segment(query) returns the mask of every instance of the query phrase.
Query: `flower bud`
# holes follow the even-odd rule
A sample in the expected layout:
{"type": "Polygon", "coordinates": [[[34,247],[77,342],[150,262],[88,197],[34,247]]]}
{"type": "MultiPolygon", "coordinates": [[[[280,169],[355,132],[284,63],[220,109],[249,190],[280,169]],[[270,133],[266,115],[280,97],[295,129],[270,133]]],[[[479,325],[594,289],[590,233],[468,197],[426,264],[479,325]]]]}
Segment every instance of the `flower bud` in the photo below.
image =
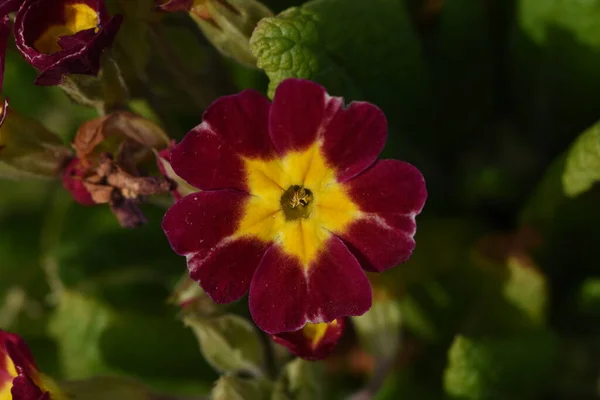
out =
{"type": "Polygon", "coordinates": [[[262,18],[274,15],[267,7],[257,0],[241,0],[237,1],[223,0],[169,0],[159,7],[165,11],[187,11],[213,45],[223,54],[247,66],[256,67],[256,59],[250,49],[249,43],[250,37],[256,25],[262,18]]]}
{"type": "Polygon", "coordinates": [[[323,323],[313,324],[309,323],[299,330],[292,332],[288,332],[272,335],[272,339],[276,342],[288,348],[294,354],[302,358],[309,360],[316,360],[324,358],[332,351],[343,333],[345,326],[345,319],[341,318],[328,323],[323,323]]]}
{"type": "Polygon", "coordinates": [[[60,138],[49,131],[41,124],[35,120],[27,118],[18,114],[8,107],[8,103],[6,101],[0,112],[2,116],[0,130],[0,162],[14,170],[16,176],[6,176],[15,178],[26,176],[55,177],[59,175],[61,168],[71,155],[71,151],[63,144],[60,138]]]}

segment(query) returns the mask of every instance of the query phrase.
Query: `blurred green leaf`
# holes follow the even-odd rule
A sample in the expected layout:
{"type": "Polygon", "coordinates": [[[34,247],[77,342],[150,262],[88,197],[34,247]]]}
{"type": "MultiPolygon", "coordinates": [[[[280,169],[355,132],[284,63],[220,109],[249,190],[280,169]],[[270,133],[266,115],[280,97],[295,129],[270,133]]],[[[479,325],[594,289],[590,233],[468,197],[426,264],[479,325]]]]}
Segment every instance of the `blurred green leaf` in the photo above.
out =
{"type": "Polygon", "coordinates": [[[75,398],[85,400],[104,400],[108,399],[115,400],[150,400],[155,399],[155,396],[151,395],[145,387],[139,383],[130,379],[115,377],[96,377],[89,379],[77,381],[62,382],[60,387],[75,398]]]}
{"type": "Polygon", "coordinates": [[[387,112],[398,129],[417,130],[427,122],[426,115],[428,111],[427,100],[429,93],[428,80],[418,39],[414,32],[403,3],[396,0],[317,0],[306,3],[298,8],[291,8],[274,17],[262,19],[251,37],[250,46],[258,61],[257,65],[264,70],[271,80],[268,93],[272,97],[277,86],[284,79],[294,77],[314,80],[325,85],[331,95],[343,95],[348,100],[367,100],[375,102],[387,112]]]}
{"type": "Polygon", "coordinates": [[[272,400],[316,400],[323,399],[324,393],[323,367],[321,363],[310,362],[297,358],[290,362],[283,368],[283,372],[276,384],[272,400]]]}
{"type": "Polygon", "coordinates": [[[206,390],[206,386],[202,380],[213,379],[213,375],[197,351],[193,336],[182,324],[171,318],[152,317],[120,312],[104,303],[85,294],[72,291],[63,291],[58,298],[59,303],[50,323],[50,333],[58,344],[60,360],[65,378],[72,379],[80,379],[95,375],[112,374],[131,376],[137,378],[158,390],[169,389],[178,392],[193,383],[195,392],[206,390]]]}
{"type": "Polygon", "coordinates": [[[384,358],[387,359],[395,357],[399,347],[401,320],[402,322],[400,307],[397,301],[390,297],[379,298],[375,297],[373,305],[369,311],[361,316],[351,318],[363,347],[371,354],[380,359],[384,358]]]}
{"type": "Polygon", "coordinates": [[[211,396],[212,400],[267,400],[271,399],[272,383],[263,379],[257,378],[250,379],[246,378],[241,378],[230,375],[223,375],[216,383],[212,391],[211,396]]]}
{"type": "Polygon", "coordinates": [[[455,339],[450,348],[448,355],[448,364],[444,374],[444,383],[447,394],[453,399],[470,400],[498,400],[507,399],[516,400],[537,398],[543,390],[553,371],[556,352],[556,338],[547,331],[540,331],[535,334],[523,335],[498,338],[494,337],[478,338],[459,335],[455,339]]]}
{"type": "Polygon", "coordinates": [[[545,323],[548,306],[548,287],[546,277],[528,260],[522,257],[510,257],[507,264],[509,272],[509,278],[506,283],[504,289],[504,294],[509,301],[529,316],[536,323],[541,324],[545,323]]]}
{"type": "Polygon", "coordinates": [[[230,314],[211,318],[203,318],[191,315],[184,317],[185,324],[191,328],[197,337],[202,352],[207,361],[219,372],[246,372],[258,377],[263,375],[262,369],[264,364],[264,348],[259,336],[253,324],[241,317],[230,314]]]}
{"type": "Polygon", "coordinates": [[[587,130],[577,139],[567,154],[565,169],[562,178],[565,193],[570,197],[574,197],[590,189],[596,182],[600,181],[600,122],[587,130]]]}

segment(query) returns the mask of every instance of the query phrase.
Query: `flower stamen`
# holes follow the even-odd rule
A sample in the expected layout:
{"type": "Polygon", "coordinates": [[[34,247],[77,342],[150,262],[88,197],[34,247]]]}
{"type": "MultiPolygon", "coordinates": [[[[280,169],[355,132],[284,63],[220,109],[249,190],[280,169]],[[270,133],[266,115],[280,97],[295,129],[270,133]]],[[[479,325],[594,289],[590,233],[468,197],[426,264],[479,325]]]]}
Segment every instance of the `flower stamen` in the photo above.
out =
{"type": "Polygon", "coordinates": [[[313,198],[313,194],[311,190],[299,185],[292,185],[285,191],[281,197],[280,204],[287,220],[293,220],[301,218],[307,218],[312,214],[313,204],[312,205],[313,198]]]}

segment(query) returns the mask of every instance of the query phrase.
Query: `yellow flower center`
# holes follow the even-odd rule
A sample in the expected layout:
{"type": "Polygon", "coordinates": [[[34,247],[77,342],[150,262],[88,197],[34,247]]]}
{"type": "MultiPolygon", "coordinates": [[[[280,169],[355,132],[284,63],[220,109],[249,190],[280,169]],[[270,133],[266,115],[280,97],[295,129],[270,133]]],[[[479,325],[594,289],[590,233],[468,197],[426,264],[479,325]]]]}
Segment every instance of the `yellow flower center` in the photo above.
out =
{"type": "Polygon", "coordinates": [[[313,201],[312,203],[313,195],[311,190],[298,185],[292,185],[281,195],[280,205],[287,221],[302,218],[307,218],[311,215],[313,207],[313,201]]]}
{"type": "MultiPolygon", "coordinates": [[[[0,400],[12,400],[11,387],[12,389],[12,380],[8,380],[1,383],[0,390],[0,400]]],[[[18,374],[14,364],[10,358],[6,353],[5,355],[6,371],[11,378],[15,378],[18,374]]]]}
{"type": "Polygon", "coordinates": [[[242,219],[232,238],[253,237],[266,242],[274,242],[280,245],[286,253],[297,257],[306,269],[315,259],[333,233],[342,231],[359,216],[360,211],[347,194],[344,187],[337,182],[334,170],[328,166],[324,157],[320,151],[320,142],[303,151],[291,153],[280,159],[271,160],[245,159],[249,191],[253,195],[246,203],[242,219]]]}
{"type": "Polygon", "coordinates": [[[333,326],[337,326],[337,320],[332,321],[334,322],[328,323],[324,323],[326,322],[314,324],[308,323],[302,328],[302,333],[304,337],[311,341],[311,345],[313,348],[317,347],[324,337],[330,324],[333,326]]]}
{"type": "Polygon", "coordinates": [[[51,25],[46,29],[34,43],[34,48],[41,53],[46,54],[52,54],[63,50],[58,43],[59,38],[63,36],[70,36],[82,31],[94,28],[98,30],[97,26],[99,23],[99,17],[97,12],[89,6],[85,4],[67,4],[65,7],[63,24],[51,25]]]}

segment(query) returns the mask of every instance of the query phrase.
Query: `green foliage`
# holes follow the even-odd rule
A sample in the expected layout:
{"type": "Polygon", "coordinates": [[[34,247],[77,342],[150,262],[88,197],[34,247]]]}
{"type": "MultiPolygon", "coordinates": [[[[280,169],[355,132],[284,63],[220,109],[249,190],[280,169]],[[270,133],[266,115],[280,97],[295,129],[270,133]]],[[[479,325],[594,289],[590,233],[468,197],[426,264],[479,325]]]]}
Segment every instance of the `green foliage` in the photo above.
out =
{"type": "Polygon", "coordinates": [[[261,379],[253,379],[241,378],[229,375],[223,375],[216,383],[212,391],[211,396],[213,400],[267,400],[271,399],[272,384],[268,381],[261,379]]]}
{"type": "Polygon", "coordinates": [[[204,318],[189,316],[184,319],[185,324],[191,328],[197,337],[202,353],[207,361],[219,372],[242,373],[249,373],[255,376],[261,376],[264,363],[264,350],[256,329],[250,322],[243,318],[235,315],[225,315],[216,317],[204,318]]]}
{"type": "Polygon", "coordinates": [[[569,151],[566,162],[563,178],[564,191],[568,196],[573,197],[578,195],[590,189],[594,183],[600,180],[600,124],[596,124],[585,131],[575,142],[569,151]]]}
{"type": "Polygon", "coordinates": [[[369,99],[387,111],[395,110],[389,115],[398,127],[415,128],[411,123],[426,110],[424,102],[428,94],[428,81],[418,39],[413,30],[407,12],[401,2],[396,0],[375,0],[367,2],[359,0],[317,0],[306,3],[298,8],[291,8],[274,17],[263,19],[258,25],[251,38],[251,49],[258,59],[257,65],[264,70],[271,80],[268,93],[272,97],[277,86],[283,79],[290,77],[311,79],[324,84],[332,95],[343,95],[348,100],[369,99]],[[401,92],[392,88],[402,88],[401,92]]]}
{"type": "Polygon", "coordinates": [[[323,399],[324,394],[323,375],[322,365],[308,362],[297,358],[290,362],[284,367],[281,375],[275,385],[272,400],[316,400],[323,399]]]}
{"type": "Polygon", "coordinates": [[[444,374],[444,383],[446,391],[451,398],[464,400],[527,399],[537,398],[554,366],[556,340],[554,336],[544,331],[530,334],[501,338],[482,338],[463,336],[457,336],[451,346],[448,355],[448,366],[444,374]]]}

